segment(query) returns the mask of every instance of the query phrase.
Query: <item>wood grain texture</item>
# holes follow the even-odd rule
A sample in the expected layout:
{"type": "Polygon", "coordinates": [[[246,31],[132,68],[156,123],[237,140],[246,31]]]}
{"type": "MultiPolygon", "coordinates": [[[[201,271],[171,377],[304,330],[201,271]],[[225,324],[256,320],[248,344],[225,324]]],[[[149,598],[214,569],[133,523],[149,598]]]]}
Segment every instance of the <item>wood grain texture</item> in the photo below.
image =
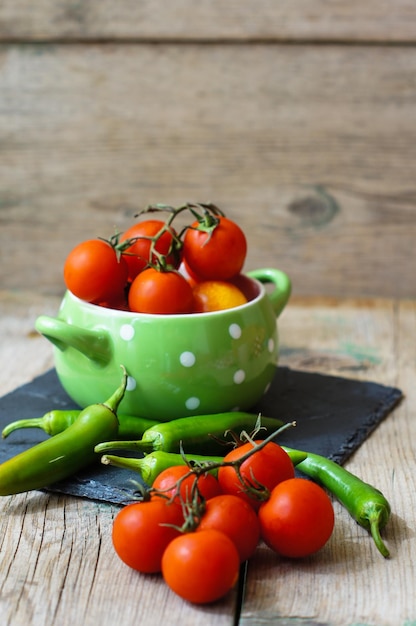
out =
{"type": "Polygon", "coordinates": [[[34,492],[2,500],[1,505],[2,558],[1,566],[0,603],[3,624],[21,626],[29,623],[44,626],[82,624],[93,626],[98,623],[109,626],[117,622],[130,626],[138,623],[149,626],[157,622],[169,624],[184,624],[204,626],[214,623],[230,626],[234,610],[234,594],[203,611],[185,603],[172,594],[158,575],[142,576],[121,563],[114,551],[111,540],[112,523],[118,509],[79,499],[71,499],[34,492]]]}
{"type": "Polygon", "coordinates": [[[289,350],[289,363],[312,370],[318,368],[345,376],[377,381],[383,384],[399,385],[406,397],[387,420],[383,422],[347,464],[348,468],[369,482],[378,486],[391,502],[393,514],[384,536],[392,551],[392,558],[387,561],[382,559],[366,536],[366,532],[345,515],[336,503],[336,524],[334,534],[327,546],[316,556],[299,563],[276,559],[266,548],[259,550],[249,568],[241,626],[260,624],[286,625],[291,623],[339,626],[347,624],[376,624],[380,626],[411,623],[416,619],[414,524],[411,513],[416,505],[415,494],[415,462],[412,441],[415,435],[415,426],[411,415],[416,399],[416,374],[414,366],[416,315],[415,302],[346,302],[322,305],[317,301],[315,306],[295,306],[285,312],[280,326],[284,344],[289,350]]]}
{"type": "MultiPolygon", "coordinates": [[[[393,515],[383,535],[392,555],[387,561],[379,555],[367,533],[352,521],[348,514],[335,503],[336,527],[329,544],[314,557],[298,562],[280,560],[261,544],[249,566],[240,623],[244,626],[300,624],[342,626],[350,624],[402,625],[416,621],[416,547],[414,542],[416,497],[414,445],[415,431],[416,373],[414,355],[416,351],[416,302],[412,301],[294,298],[279,319],[281,364],[294,368],[373,381],[402,388],[405,398],[347,463],[347,467],[380,488],[391,501],[393,515]]],[[[111,524],[117,509],[111,506],[68,497],[33,492],[0,499],[1,560],[0,613],[6,626],[44,626],[77,624],[111,626],[116,619],[125,626],[158,623],[204,626],[214,624],[233,626],[236,606],[235,594],[209,607],[198,608],[183,602],[167,591],[159,577],[139,577],[117,560],[111,545],[111,524]]],[[[5,393],[51,367],[51,346],[32,330],[37,315],[56,310],[60,298],[31,293],[0,291],[0,361],[2,365],[0,393],[5,393]]]]}
{"type": "Polygon", "coordinates": [[[415,41],[416,6],[412,0],[352,0],[348,3],[343,0],[265,0],[256,1],[250,0],[199,0],[195,3],[190,0],[123,0],[116,2],[93,0],[86,2],[74,2],[70,0],[37,0],[35,9],[30,0],[3,0],[0,6],[0,39],[9,41],[23,39],[35,41],[49,39],[81,40],[102,39],[166,40],[179,39],[185,41],[226,39],[231,41],[270,40],[343,41],[402,42],[415,41]]]}
{"type": "Polygon", "coordinates": [[[416,227],[414,174],[416,162],[416,139],[414,126],[416,54],[414,47],[243,45],[81,45],[15,45],[3,46],[0,51],[0,284],[7,289],[30,289],[34,283],[42,293],[63,293],[62,270],[64,258],[74,244],[93,235],[107,236],[131,223],[134,213],[151,202],[215,201],[246,230],[250,242],[246,269],[273,265],[290,274],[296,295],[415,297],[416,291],[414,276],[416,227]]]}

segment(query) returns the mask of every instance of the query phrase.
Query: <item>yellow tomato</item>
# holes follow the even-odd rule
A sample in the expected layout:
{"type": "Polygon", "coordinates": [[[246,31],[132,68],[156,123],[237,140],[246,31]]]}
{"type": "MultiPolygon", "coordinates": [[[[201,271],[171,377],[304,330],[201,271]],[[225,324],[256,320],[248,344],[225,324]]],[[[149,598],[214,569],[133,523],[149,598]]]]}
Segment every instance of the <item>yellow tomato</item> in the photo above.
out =
{"type": "Polygon", "coordinates": [[[246,303],[247,299],[240,289],[230,282],[222,281],[204,281],[196,283],[193,288],[193,312],[197,313],[214,311],[232,308],[246,303]]]}

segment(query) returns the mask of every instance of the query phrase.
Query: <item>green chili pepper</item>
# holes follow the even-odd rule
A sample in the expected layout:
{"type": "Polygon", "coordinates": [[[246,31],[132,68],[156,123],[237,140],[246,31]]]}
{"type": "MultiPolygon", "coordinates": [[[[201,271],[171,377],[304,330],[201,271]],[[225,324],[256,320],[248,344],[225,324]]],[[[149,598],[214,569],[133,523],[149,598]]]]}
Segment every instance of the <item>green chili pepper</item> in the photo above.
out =
{"type": "MultiPolygon", "coordinates": [[[[179,453],[166,452],[159,450],[148,454],[141,458],[135,458],[121,457],[113,455],[105,455],[101,458],[101,462],[106,465],[110,465],[125,469],[131,470],[134,472],[139,473],[144,482],[151,486],[156,478],[163,470],[176,465],[186,465],[189,463],[203,463],[205,462],[218,464],[223,461],[223,457],[209,457],[202,455],[186,455],[186,457],[179,453]]],[[[214,470],[215,475],[218,470],[214,470]]]]}
{"type": "MultiPolygon", "coordinates": [[[[152,485],[156,476],[164,470],[175,465],[183,465],[196,463],[202,465],[213,466],[211,471],[216,475],[220,466],[224,461],[224,457],[220,456],[212,456],[193,454],[187,454],[167,452],[162,450],[158,450],[145,455],[143,458],[138,458],[122,457],[114,455],[105,455],[101,458],[101,462],[106,465],[111,465],[122,468],[131,470],[140,474],[142,478],[147,484],[152,485]]],[[[296,465],[304,460],[307,456],[305,452],[294,450],[288,453],[294,465],[296,465]]]]}
{"type": "MultiPolygon", "coordinates": [[[[307,458],[296,466],[301,472],[320,483],[340,501],[357,523],[370,532],[377,548],[384,557],[389,557],[389,551],[380,536],[380,531],[388,522],[391,511],[390,504],[382,493],[376,488],[362,480],[335,462],[322,456],[312,453],[307,453],[307,458]]],[[[290,455],[293,451],[292,449],[282,446],[290,455]]]]}
{"type": "Polygon", "coordinates": [[[123,379],[120,386],[106,402],[89,406],[82,411],[74,423],[61,433],[36,445],[6,461],[0,465],[0,495],[10,495],[36,489],[41,489],[51,484],[64,479],[92,463],[96,458],[94,448],[99,442],[116,435],[118,428],[117,408],[124,395],[127,382],[127,375],[125,369],[123,379]]]}
{"type": "Polygon", "coordinates": [[[257,436],[261,438],[276,430],[283,422],[274,418],[268,418],[245,412],[229,412],[217,414],[200,415],[175,419],[168,422],[160,422],[146,430],[140,440],[132,441],[110,441],[101,443],[96,446],[96,452],[106,452],[113,449],[120,449],[144,452],[146,453],[159,450],[176,453],[181,451],[181,447],[187,453],[193,453],[221,455],[225,455],[230,448],[229,443],[223,439],[227,432],[235,432],[238,436],[243,431],[252,431],[258,429],[257,436]]]}
{"type": "MultiPolygon", "coordinates": [[[[2,437],[6,438],[13,432],[20,429],[29,428],[39,428],[49,435],[54,436],[62,432],[72,425],[81,413],[81,409],[75,409],[71,410],[52,410],[48,412],[41,417],[23,419],[12,422],[5,427],[2,432],[2,437]]],[[[134,437],[141,437],[145,431],[152,426],[159,423],[155,420],[127,415],[122,415],[118,414],[119,425],[117,434],[120,439],[130,439],[134,437]]]]}
{"type": "Polygon", "coordinates": [[[75,422],[82,410],[75,409],[73,410],[52,410],[46,413],[42,417],[22,419],[12,422],[5,426],[2,432],[2,438],[6,438],[14,431],[24,428],[37,428],[41,429],[47,434],[53,436],[65,430],[75,422]]]}

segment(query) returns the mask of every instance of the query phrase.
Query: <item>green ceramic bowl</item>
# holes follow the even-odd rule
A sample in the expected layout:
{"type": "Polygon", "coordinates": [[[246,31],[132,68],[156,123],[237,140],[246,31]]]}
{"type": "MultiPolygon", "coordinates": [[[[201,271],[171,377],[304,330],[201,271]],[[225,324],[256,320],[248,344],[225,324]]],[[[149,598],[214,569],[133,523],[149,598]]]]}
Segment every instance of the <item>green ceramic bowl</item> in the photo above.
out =
{"type": "Polygon", "coordinates": [[[106,400],[120,384],[122,363],[129,375],[126,393],[119,408],[120,413],[135,415],[165,421],[180,417],[236,410],[248,410],[262,397],[272,380],[278,359],[278,334],[276,321],[290,297],[291,286],[289,278],[281,270],[266,268],[241,275],[237,281],[249,300],[246,304],[234,308],[216,312],[184,315],[151,315],[114,310],[87,303],[66,291],[57,317],[40,316],[36,321],[36,329],[54,344],[54,357],[57,374],[63,387],[71,398],[81,407],[106,400]]]}

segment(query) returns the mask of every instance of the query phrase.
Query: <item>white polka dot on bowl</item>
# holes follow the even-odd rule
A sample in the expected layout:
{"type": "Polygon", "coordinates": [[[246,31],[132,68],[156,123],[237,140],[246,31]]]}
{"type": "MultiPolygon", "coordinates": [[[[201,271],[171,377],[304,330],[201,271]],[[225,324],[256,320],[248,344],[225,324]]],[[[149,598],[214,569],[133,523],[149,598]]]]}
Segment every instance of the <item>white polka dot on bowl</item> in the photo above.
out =
{"type": "Polygon", "coordinates": [[[137,384],[136,380],[133,377],[129,376],[128,375],[127,380],[126,391],[132,391],[136,388],[137,384]]]}
{"type": "Polygon", "coordinates": [[[235,372],[233,378],[235,384],[241,384],[245,379],[245,375],[246,377],[245,371],[240,369],[235,372]]]}
{"type": "Polygon", "coordinates": [[[194,410],[198,408],[200,404],[200,399],[196,397],[191,397],[186,400],[185,405],[188,410],[194,410]]]}
{"type": "Polygon", "coordinates": [[[195,364],[196,360],[196,357],[194,353],[190,351],[183,351],[185,352],[181,353],[179,359],[181,364],[185,367],[191,367],[195,364]]]}
{"type": "Polygon", "coordinates": [[[135,332],[134,327],[130,324],[123,324],[120,328],[119,335],[120,333],[120,337],[126,341],[129,341],[133,339],[135,332]]]}
{"type": "Polygon", "coordinates": [[[240,326],[236,323],[232,323],[229,327],[229,332],[230,336],[234,339],[238,339],[240,338],[242,334],[242,330],[240,326]]]}

